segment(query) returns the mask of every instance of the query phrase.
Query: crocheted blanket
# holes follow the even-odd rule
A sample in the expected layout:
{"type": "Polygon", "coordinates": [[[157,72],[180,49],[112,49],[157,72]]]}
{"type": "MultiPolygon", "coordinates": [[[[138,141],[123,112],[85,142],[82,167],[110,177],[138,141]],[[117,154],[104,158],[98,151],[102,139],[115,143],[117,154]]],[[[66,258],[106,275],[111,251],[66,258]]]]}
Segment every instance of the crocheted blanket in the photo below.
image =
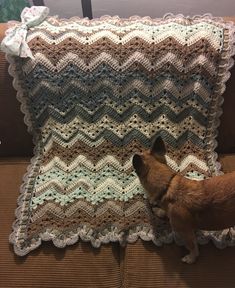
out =
{"type": "MultiPolygon", "coordinates": [[[[145,193],[131,164],[133,154],[149,148],[156,136],[161,135],[167,146],[167,164],[186,177],[198,180],[220,174],[220,166],[215,152],[218,121],[221,111],[222,96],[232,63],[234,35],[234,27],[221,19],[208,16],[189,17],[169,15],[161,19],[134,16],[127,19],[108,16],[92,20],[76,18],[62,19],[55,17],[48,17],[40,24],[30,28],[27,33],[27,43],[32,53],[33,58],[23,58],[8,55],[10,66],[9,72],[15,77],[14,83],[29,132],[32,133],[35,146],[34,155],[23,179],[13,231],[10,237],[17,255],[24,255],[41,244],[41,240],[52,240],[57,247],[74,244],[79,238],[85,241],[89,241],[96,247],[111,241],[118,241],[122,244],[135,241],[140,237],[145,240],[151,240],[157,245],[171,241],[175,238],[169,226],[155,217],[148,203],[145,193]]],[[[219,246],[235,243],[234,229],[229,231],[210,232],[198,231],[197,235],[199,243],[204,243],[211,239],[219,246]]]]}

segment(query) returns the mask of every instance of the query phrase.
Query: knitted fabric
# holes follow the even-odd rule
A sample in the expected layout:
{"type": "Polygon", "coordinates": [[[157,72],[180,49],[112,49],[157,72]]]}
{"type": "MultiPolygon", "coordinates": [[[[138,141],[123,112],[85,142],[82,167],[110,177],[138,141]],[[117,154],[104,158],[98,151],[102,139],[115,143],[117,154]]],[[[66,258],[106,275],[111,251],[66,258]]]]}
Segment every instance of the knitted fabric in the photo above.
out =
{"type": "MultiPolygon", "coordinates": [[[[52,240],[57,247],[74,244],[79,238],[85,241],[89,241],[96,247],[111,241],[118,241],[123,245],[127,242],[135,242],[139,236],[145,240],[151,240],[157,245],[171,241],[175,238],[169,226],[155,217],[149,205],[144,191],[132,166],[132,155],[149,148],[157,135],[161,135],[166,144],[168,165],[186,177],[198,180],[220,174],[220,166],[215,152],[218,121],[221,111],[222,95],[232,64],[234,29],[231,23],[205,15],[192,18],[169,15],[161,19],[143,18],[137,16],[126,19],[108,16],[93,20],[74,18],[67,20],[49,16],[44,22],[28,31],[27,42],[35,59],[25,59],[8,55],[10,66],[9,72],[15,77],[14,83],[29,132],[32,133],[35,146],[34,155],[23,179],[13,231],[10,237],[17,255],[24,255],[41,244],[41,240],[52,240]]],[[[234,229],[228,231],[210,232],[199,231],[197,235],[199,243],[204,243],[212,239],[216,245],[220,247],[233,244],[235,239],[234,229]]]]}

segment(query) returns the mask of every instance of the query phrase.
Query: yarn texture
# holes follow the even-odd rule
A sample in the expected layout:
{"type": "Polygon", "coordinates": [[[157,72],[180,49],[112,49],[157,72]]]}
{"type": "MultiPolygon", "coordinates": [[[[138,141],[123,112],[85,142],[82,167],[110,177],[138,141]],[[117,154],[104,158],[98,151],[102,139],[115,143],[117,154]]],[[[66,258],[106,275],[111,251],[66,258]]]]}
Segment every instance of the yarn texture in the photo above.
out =
{"type": "MultiPolygon", "coordinates": [[[[40,24],[28,29],[26,40],[34,58],[23,58],[7,55],[10,64],[9,72],[14,78],[14,84],[28,130],[33,136],[34,146],[34,155],[23,179],[10,241],[14,246],[15,253],[22,256],[39,246],[42,240],[52,240],[56,246],[61,247],[73,244],[79,240],[90,241],[94,247],[98,247],[103,243],[118,241],[121,245],[141,239],[153,242],[157,245],[172,242],[175,238],[168,224],[155,217],[148,202],[144,191],[132,166],[133,155],[149,148],[157,136],[161,135],[167,146],[167,163],[174,170],[189,178],[199,180],[222,173],[215,152],[217,131],[226,82],[230,76],[229,69],[233,66],[234,42],[234,27],[232,23],[207,15],[191,17],[180,15],[167,15],[160,19],[135,16],[125,19],[117,17],[105,16],[98,19],[77,18],[65,19],[49,16],[40,24]]],[[[218,247],[233,245],[235,241],[234,229],[214,232],[198,231],[197,236],[199,243],[207,243],[211,238],[218,247]]]]}

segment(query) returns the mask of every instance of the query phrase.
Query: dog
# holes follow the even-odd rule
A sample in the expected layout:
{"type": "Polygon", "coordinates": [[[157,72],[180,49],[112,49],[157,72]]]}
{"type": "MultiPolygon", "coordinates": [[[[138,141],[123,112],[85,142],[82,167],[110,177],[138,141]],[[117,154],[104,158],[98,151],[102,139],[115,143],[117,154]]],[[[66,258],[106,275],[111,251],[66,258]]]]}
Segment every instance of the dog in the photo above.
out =
{"type": "Polygon", "coordinates": [[[184,242],[185,246],[189,250],[189,254],[183,257],[182,261],[189,264],[194,263],[199,255],[199,251],[194,230],[221,230],[235,226],[235,171],[230,173],[213,177],[199,181],[189,179],[172,170],[167,164],[165,156],[166,152],[166,147],[161,137],[157,137],[152,147],[148,150],[140,154],[135,154],[132,159],[132,164],[141,184],[147,193],[147,197],[152,207],[160,206],[156,213],[158,217],[168,217],[173,231],[177,233],[184,242]]]}

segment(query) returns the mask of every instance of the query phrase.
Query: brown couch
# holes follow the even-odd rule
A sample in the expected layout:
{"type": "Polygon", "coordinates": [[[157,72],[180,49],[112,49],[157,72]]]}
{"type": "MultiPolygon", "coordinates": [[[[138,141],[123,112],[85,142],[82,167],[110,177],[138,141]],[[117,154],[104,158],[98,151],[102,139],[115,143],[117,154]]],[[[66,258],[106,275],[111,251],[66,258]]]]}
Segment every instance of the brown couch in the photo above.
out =
{"type": "MultiPolygon", "coordinates": [[[[11,225],[14,219],[14,213],[20,185],[33,151],[32,137],[28,134],[26,126],[23,121],[23,115],[20,109],[20,105],[16,97],[16,92],[12,86],[12,80],[7,71],[8,66],[4,54],[0,52],[0,189],[0,288],[34,287],[55,288],[87,287],[92,288],[100,287],[113,288],[125,287],[132,288],[177,287],[207,288],[211,287],[218,288],[230,288],[235,287],[235,246],[220,250],[211,244],[200,246],[201,253],[198,262],[192,266],[181,263],[180,258],[187,250],[174,244],[164,246],[160,248],[149,242],[144,242],[140,240],[133,244],[129,244],[124,248],[117,243],[103,245],[98,249],[92,247],[89,243],[81,242],[62,249],[54,247],[50,242],[44,242],[41,246],[24,257],[20,257],[14,254],[12,246],[8,244],[8,237],[11,231],[11,225]]],[[[235,170],[235,67],[234,67],[224,95],[223,113],[219,130],[217,153],[219,153],[224,172],[235,170]]],[[[0,23],[0,40],[7,25],[0,23]]]]}

